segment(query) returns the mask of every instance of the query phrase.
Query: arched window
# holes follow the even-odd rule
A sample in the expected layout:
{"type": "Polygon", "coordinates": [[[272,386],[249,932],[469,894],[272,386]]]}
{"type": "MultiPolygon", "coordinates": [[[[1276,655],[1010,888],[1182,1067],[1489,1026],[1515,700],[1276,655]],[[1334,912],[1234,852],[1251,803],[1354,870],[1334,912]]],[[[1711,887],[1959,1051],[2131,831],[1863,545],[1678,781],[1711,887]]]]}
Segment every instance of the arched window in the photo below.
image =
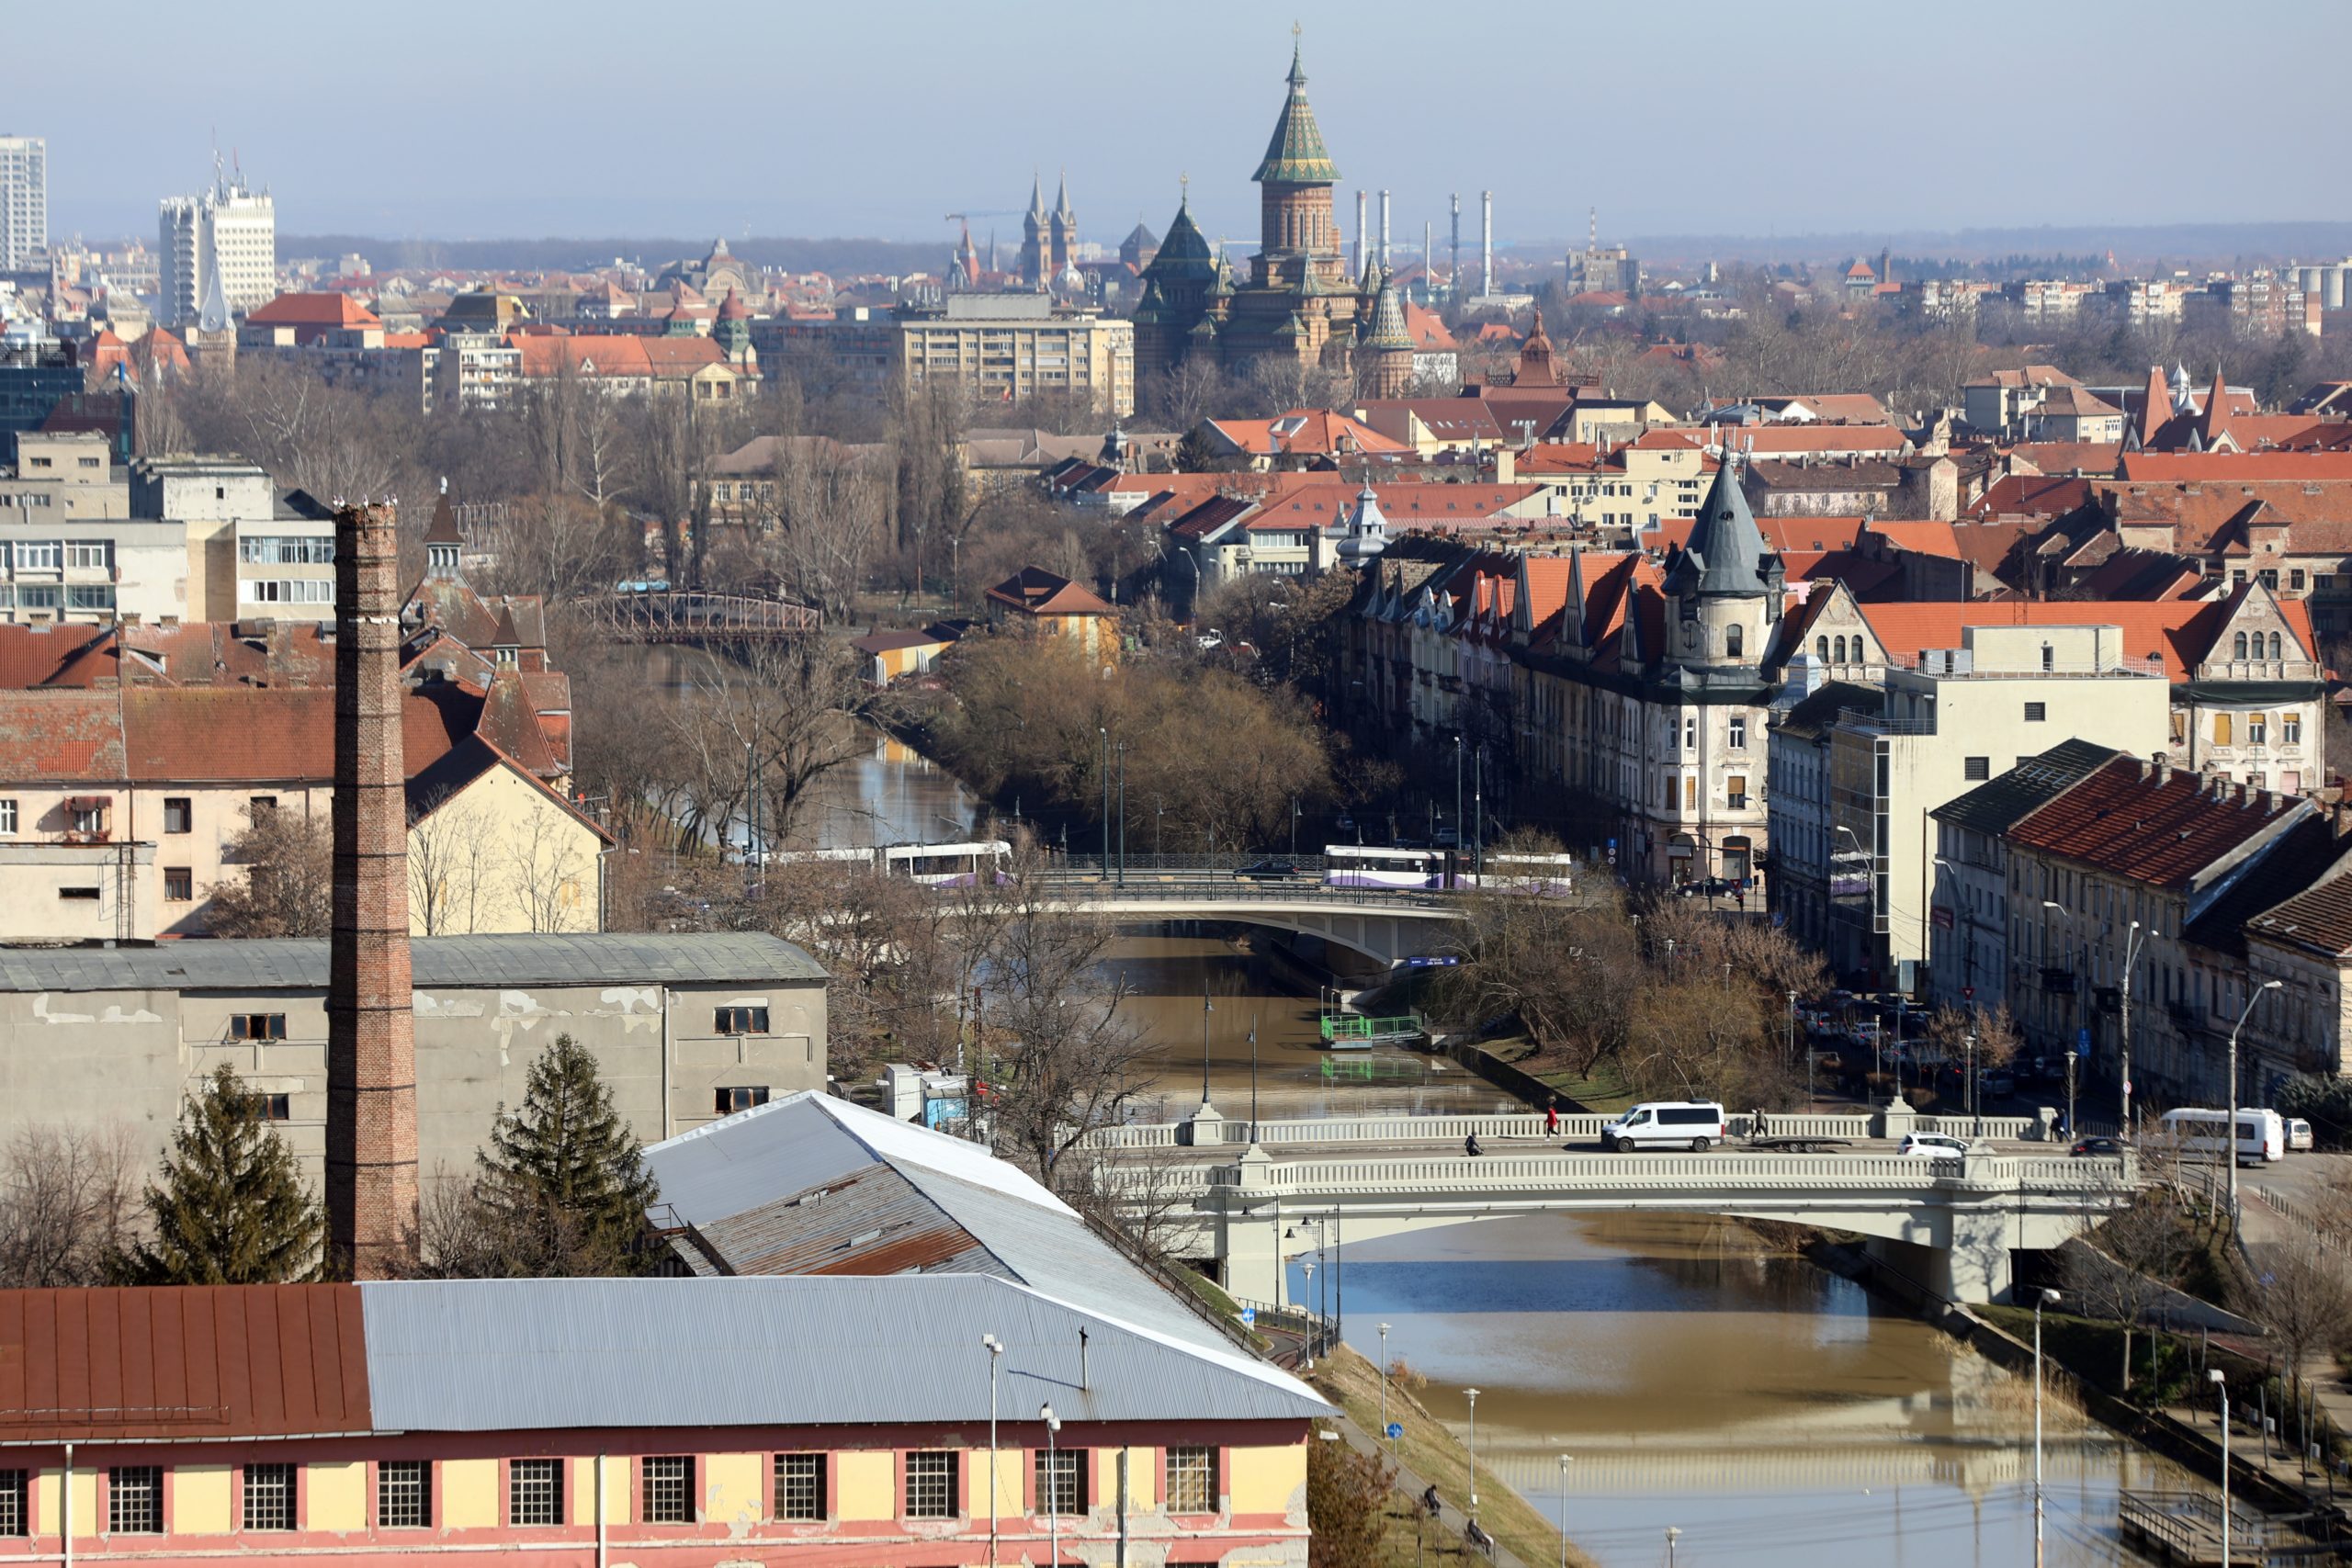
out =
{"type": "Polygon", "coordinates": [[[2248,660],[2248,637],[2246,633],[2241,631],[2235,635],[2233,643],[2234,659],[2240,662],[2248,660]]]}
{"type": "Polygon", "coordinates": [[[2272,661],[2282,660],[2282,635],[2275,632],[2269,636],[2269,657],[2272,661]]]}
{"type": "Polygon", "coordinates": [[[1835,641],[1835,661],[1841,664],[1847,661],[1847,638],[1840,635],[1835,641]]]}
{"type": "Polygon", "coordinates": [[[1830,640],[1825,636],[1816,637],[1816,658],[1826,664],[1830,659],[1830,640]]]}
{"type": "Polygon", "coordinates": [[[1744,626],[1733,624],[1726,628],[1726,652],[1728,657],[1736,659],[1744,657],[1744,626]]]}

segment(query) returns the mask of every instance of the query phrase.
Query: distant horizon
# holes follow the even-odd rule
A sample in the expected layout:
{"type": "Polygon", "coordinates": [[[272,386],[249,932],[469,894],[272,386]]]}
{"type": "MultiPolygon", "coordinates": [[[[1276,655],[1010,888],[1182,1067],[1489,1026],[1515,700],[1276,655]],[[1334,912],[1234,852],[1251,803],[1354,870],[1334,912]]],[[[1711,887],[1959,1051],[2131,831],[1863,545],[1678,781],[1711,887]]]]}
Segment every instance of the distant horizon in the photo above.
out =
{"type": "Polygon", "coordinates": [[[1238,5],[1068,13],[1018,3],[984,16],[940,0],[907,0],[883,34],[869,15],[837,8],[752,7],[690,38],[685,53],[648,43],[686,35],[616,0],[577,0],[559,30],[527,8],[411,0],[396,33],[422,51],[397,100],[339,118],[306,105],[301,91],[355,59],[390,60],[379,19],[281,0],[247,0],[237,12],[235,72],[190,69],[224,45],[218,17],[201,7],[135,6],[139,21],[110,37],[105,73],[28,73],[12,81],[6,130],[47,137],[52,234],[152,235],[157,200],[202,187],[218,150],[274,197],[288,233],[402,236],[835,234],[951,245],[959,210],[1016,242],[1034,171],[1050,197],[1065,165],[1083,234],[1114,241],[1139,220],[1164,231],[1187,175],[1193,217],[1209,239],[1254,240],[1259,213],[1252,176],[1283,100],[1295,14],[1309,101],[1338,170],[1340,228],[1352,239],[1356,190],[1394,192],[1392,236],[1412,247],[1457,191],[1475,228],[1480,191],[1494,190],[1498,235],[1522,246],[1579,238],[1597,206],[1601,238],[1955,233],[1979,229],[2257,224],[2341,200],[2321,187],[2337,128],[2335,65],[2352,55],[2352,6],[2328,6],[2278,27],[2218,28],[2193,0],[2147,0],[2121,29],[2104,13],[1981,0],[1959,29],[1946,13],[1894,7],[1855,25],[1838,14],[1697,1],[1667,30],[1641,10],[1544,7],[1487,27],[1400,0],[1299,0],[1294,13],[1238,5]],[[1180,90],[1184,112],[1138,112],[1156,83],[1180,90]],[[105,93],[105,84],[161,81],[171,93],[105,93]]]}

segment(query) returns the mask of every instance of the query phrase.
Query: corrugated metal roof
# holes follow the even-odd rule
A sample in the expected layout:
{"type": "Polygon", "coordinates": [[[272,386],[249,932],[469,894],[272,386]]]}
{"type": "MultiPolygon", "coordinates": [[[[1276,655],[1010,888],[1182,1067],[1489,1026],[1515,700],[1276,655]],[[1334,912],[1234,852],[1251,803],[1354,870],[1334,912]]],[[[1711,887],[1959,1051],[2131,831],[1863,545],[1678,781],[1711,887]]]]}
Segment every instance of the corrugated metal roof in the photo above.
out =
{"type": "MultiPolygon", "coordinates": [[[[779,984],[824,980],[827,974],[802,948],[763,932],[514,934],[412,939],[413,982],[417,988],[481,988],[536,985],[592,985],[619,982],[679,984],[779,984]]],[[[0,948],[0,991],[325,989],[329,980],[330,943],[324,939],[188,940],[141,947],[0,948]]]]}
{"type": "Polygon", "coordinates": [[[1066,1421],[1302,1419],[1328,1414],[1329,1406],[1289,1375],[1235,1351],[1200,1348],[1062,1303],[1008,1281],[963,1274],[865,1279],[780,1277],[727,1279],[403,1281],[364,1284],[368,1372],[376,1419],[384,1429],[427,1431],[922,1423],[985,1425],[990,1408],[988,1334],[1006,1344],[997,1404],[1004,1419],[1018,1419],[1048,1402],[1066,1421]],[[1088,1331],[1086,1383],[1080,1388],[1080,1329],[1088,1331]]]}
{"type": "Polygon", "coordinates": [[[706,1256],[714,1251],[732,1273],[893,1273],[915,1268],[996,1273],[1071,1303],[1114,1303],[1103,1309],[1125,1321],[1197,1348],[1225,1349],[1227,1341],[1091,1231],[1072,1209],[1018,1167],[973,1144],[826,1095],[805,1091],[700,1127],[645,1150],[664,1203],[695,1230],[706,1256]],[[985,1253],[977,1259],[950,1246],[956,1230],[985,1253]],[[944,1225],[922,1223],[925,1208],[944,1220],[944,1225]],[[915,1253],[905,1248],[917,1235],[930,1238],[915,1253]],[[897,1173],[896,1183],[872,1179],[884,1169],[897,1173]],[[909,1188],[928,1203],[909,1202],[909,1188]]]}
{"type": "Polygon", "coordinates": [[[349,1285],[0,1291],[0,1441],[213,1438],[360,1432],[371,1427],[368,1371],[362,1347],[362,1297],[349,1285]]]}

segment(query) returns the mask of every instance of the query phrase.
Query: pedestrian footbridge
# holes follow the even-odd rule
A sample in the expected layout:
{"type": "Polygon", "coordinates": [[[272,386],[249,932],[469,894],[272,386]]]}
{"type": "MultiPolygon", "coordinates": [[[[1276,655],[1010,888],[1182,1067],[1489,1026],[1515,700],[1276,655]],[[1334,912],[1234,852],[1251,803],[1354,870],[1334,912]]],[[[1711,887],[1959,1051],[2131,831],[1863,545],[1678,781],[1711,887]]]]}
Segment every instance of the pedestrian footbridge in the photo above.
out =
{"type": "MultiPolygon", "coordinates": [[[[1240,1297],[1281,1303],[1287,1258],[1329,1245],[1498,1216],[1560,1212],[1672,1212],[1792,1224],[1861,1235],[1903,1272],[1951,1301],[1984,1303],[2007,1296],[2014,1251],[2054,1249],[2127,1200],[2138,1182],[2132,1157],[2070,1158],[2052,1145],[1981,1145],[1961,1159],[1932,1159],[1877,1150],[1813,1154],[1750,1152],[1735,1145],[1705,1152],[1597,1154],[1545,1140],[1518,1153],[1503,1140],[1543,1137],[1541,1116],[1332,1119],[1336,1135],[1281,1157],[1268,1148],[1312,1123],[1269,1123],[1228,1158],[1197,1155],[1249,1125],[1201,1120],[1171,1129],[1116,1128],[1098,1136],[1100,1180],[1119,1201],[1149,1210],[1175,1254],[1213,1264],[1228,1291],[1240,1297]],[[1491,1153],[1428,1152],[1432,1136],[1453,1141],[1475,1130],[1491,1153]]],[[[1967,1131],[1981,1125],[1972,1118],[1909,1119],[1899,1111],[1871,1117],[1774,1118],[1771,1131],[1808,1136],[1884,1136],[1889,1116],[1923,1130],[1967,1131]]],[[[2018,1137],[2038,1125],[2015,1117],[1983,1120],[1981,1135],[2018,1137]]],[[[1577,1135],[1594,1118],[1564,1118],[1563,1139],[1577,1135]]]]}

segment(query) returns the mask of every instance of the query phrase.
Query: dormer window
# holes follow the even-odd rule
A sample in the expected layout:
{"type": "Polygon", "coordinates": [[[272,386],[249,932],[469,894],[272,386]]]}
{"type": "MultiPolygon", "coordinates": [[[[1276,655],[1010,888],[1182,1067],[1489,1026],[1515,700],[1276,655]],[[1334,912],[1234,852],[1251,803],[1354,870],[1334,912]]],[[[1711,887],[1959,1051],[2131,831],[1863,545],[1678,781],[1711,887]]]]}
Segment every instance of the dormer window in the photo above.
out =
{"type": "Polygon", "coordinates": [[[458,571],[458,546],[455,544],[433,543],[427,546],[429,573],[437,577],[455,577],[458,571]]]}
{"type": "Polygon", "coordinates": [[[513,668],[518,663],[519,649],[513,646],[500,646],[493,649],[493,661],[499,668],[513,668]]]}

